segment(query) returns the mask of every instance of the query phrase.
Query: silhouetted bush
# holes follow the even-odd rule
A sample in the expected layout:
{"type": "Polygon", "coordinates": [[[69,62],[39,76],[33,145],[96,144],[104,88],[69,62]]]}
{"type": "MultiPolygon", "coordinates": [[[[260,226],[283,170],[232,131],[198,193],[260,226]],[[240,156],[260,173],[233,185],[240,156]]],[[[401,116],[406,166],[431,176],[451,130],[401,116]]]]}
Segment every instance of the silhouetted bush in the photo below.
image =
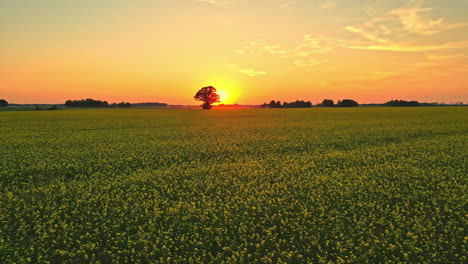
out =
{"type": "Polygon", "coordinates": [[[4,99],[0,99],[0,107],[4,107],[8,106],[9,103],[4,99]]]}
{"type": "Polygon", "coordinates": [[[350,99],[345,99],[341,101],[338,101],[336,105],[338,107],[356,107],[360,105],[355,101],[350,99]]]}
{"type": "Polygon", "coordinates": [[[48,110],[58,110],[56,105],[49,107],[48,110]]]}
{"type": "Polygon", "coordinates": [[[384,104],[385,106],[400,107],[418,106],[422,106],[421,105],[418,101],[412,101],[396,100],[392,100],[390,101],[389,101],[384,104]]]}

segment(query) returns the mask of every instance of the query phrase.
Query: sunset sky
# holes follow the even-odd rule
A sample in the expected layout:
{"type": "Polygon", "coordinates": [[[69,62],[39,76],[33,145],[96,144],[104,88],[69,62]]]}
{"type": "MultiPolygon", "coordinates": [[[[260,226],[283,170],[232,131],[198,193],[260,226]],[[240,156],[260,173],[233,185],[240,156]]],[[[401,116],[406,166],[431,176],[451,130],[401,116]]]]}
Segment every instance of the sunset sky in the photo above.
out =
{"type": "Polygon", "coordinates": [[[393,99],[448,102],[468,101],[468,0],[188,0],[0,0],[0,97],[12,103],[63,103],[68,99],[92,98],[113,101],[141,102],[146,101],[180,104],[197,104],[192,97],[200,87],[211,85],[223,91],[227,97],[226,103],[259,104],[272,99],[286,101],[300,99],[318,102],[325,98],[338,99],[350,98],[362,103],[387,101],[393,99]]]}

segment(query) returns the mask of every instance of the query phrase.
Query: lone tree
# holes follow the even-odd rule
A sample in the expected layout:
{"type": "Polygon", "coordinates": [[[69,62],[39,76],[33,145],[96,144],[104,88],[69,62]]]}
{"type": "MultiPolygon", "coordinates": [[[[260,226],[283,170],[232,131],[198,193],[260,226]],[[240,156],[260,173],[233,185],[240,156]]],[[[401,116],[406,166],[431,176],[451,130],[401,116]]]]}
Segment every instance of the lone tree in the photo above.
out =
{"type": "Polygon", "coordinates": [[[0,99],[0,107],[4,107],[8,106],[8,102],[6,100],[2,99],[0,99]]]}
{"type": "Polygon", "coordinates": [[[220,102],[220,96],[217,92],[216,88],[215,88],[211,86],[207,86],[209,87],[204,87],[199,90],[194,97],[195,100],[202,101],[203,103],[202,107],[207,110],[212,108],[212,104],[215,103],[220,102]]]}

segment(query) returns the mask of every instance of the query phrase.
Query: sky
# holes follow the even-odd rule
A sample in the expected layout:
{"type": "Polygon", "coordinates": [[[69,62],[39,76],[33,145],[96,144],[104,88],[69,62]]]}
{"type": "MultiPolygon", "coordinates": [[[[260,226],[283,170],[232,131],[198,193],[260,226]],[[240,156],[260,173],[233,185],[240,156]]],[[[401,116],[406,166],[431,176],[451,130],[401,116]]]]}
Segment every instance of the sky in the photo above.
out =
{"type": "Polygon", "coordinates": [[[111,101],[148,102],[164,102],[172,104],[197,104],[192,97],[200,87],[212,85],[222,92],[224,103],[261,104],[273,99],[282,101],[305,100],[315,103],[326,99],[354,99],[360,103],[383,102],[394,99],[413,100],[428,102],[468,102],[468,0],[208,0],[0,0],[0,97],[12,103],[63,103],[69,99],[91,98],[111,101]]]}

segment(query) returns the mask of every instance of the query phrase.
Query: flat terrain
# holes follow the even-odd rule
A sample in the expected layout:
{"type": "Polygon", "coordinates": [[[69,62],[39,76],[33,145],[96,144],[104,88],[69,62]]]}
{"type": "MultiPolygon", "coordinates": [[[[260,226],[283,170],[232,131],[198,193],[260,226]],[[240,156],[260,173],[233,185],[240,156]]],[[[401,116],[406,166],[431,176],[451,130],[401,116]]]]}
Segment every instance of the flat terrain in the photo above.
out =
{"type": "Polygon", "coordinates": [[[467,190],[468,108],[464,107],[415,108],[295,109],[193,110],[125,109],[0,112],[0,263],[81,263],[85,262],[174,263],[278,263],[403,262],[462,263],[467,261],[467,190]]]}

